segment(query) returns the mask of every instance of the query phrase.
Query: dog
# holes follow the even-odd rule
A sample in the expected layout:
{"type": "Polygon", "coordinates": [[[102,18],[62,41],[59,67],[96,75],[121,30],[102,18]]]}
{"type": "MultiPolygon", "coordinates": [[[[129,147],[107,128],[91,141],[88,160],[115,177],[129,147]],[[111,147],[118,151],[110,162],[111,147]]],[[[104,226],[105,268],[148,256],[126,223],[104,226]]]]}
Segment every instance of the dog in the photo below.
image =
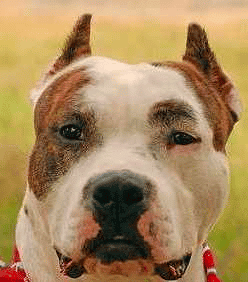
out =
{"type": "Polygon", "coordinates": [[[179,280],[185,282],[206,281],[202,261],[202,245],[225,205],[228,195],[228,169],[225,146],[234,125],[240,117],[241,109],[238,93],[230,79],[225,75],[209,45],[205,30],[196,23],[189,24],[185,54],[180,62],[169,61],[132,65],[103,57],[91,56],[90,39],[90,29],[91,15],[85,14],[79,18],[67,40],[60,56],[56,58],[32,94],[36,140],[30,158],[28,173],[28,184],[16,228],[16,242],[26,273],[31,281],[137,281],[166,281],[179,280]]]}

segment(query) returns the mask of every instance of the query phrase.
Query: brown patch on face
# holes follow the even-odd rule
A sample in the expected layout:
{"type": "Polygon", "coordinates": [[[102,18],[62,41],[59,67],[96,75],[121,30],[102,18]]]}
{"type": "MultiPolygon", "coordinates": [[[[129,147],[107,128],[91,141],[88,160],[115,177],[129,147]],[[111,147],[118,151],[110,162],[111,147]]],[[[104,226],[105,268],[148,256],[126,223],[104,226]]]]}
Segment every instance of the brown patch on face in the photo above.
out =
{"type": "Polygon", "coordinates": [[[169,127],[174,126],[172,125],[181,121],[186,121],[195,123],[196,121],[195,115],[192,108],[189,106],[181,102],[181,103],[174,100],[170,100],[168,101],[164,101],[156,103],[151,110],[151,111],[148,118],[149,118],[149,123],[154,126],[155,125],[163,125],[169,127]]]}
{"type": "Polygon", "coordinates": [[[155,64],[155,66],[169,67],[178,71],[183,74],[186,79],[189,86],[193,88],[196,92],[203,103],[205,111],[205,114],[214,132],[214,137],[213,142],[214,148],[218,151],[225,151],[225,145],[228,138],[233,127],[234,123],[231,112],[230,112],[229,108],[216,89],[209,82],[203,74],[198,70],[196,66],[190,63],[186,62],[167,62],[155,64]]]}
{"type": "MultiPolygon", "coordinates": [[[[110,275],[120,275],[128,277],[136,276],[138,277],[153,274],[155,265],[153,260],[140,258],[130,260],[122,261],[103,262],[98,258],[96,258],[95,253],[88,250],[87,245],[92,239],[96,238],[99,233],[101,229],[100,225],[96,221],[94,215],[89,211],[84,211],[83,218],[77,227],[77,236],[76,243],[73,249],[74,249],[71,259],[72,264],[81,266],[85,270],[87,274],[93,274],[102,277],[110,275]]],[[[68,265],[69,269],[72,266],[68,265]]]]}
{"type": "Polygon", "coordinates": [[[166,249],[169,243],[169,237],[172,230],[171,222],[169,220],[168,216],[163,216],[160,211],[160,210],[154,202],[149,210],[145,211],[141,216],[138,222],[137,228],[139,233],[143,238],[146,243],[148,244],[151,250],[151,257],[155,263],[162,263],[168,259],[166,249]]]}
{"type": "Polygon", "coordinates": [[[153,275],[154,273],[154,263],[151,261],[143,259],[132,260],[126,261],[115,261],[109,264],[104,264],[100,262],[100,261],[93,257],[88,257],[84,260],[83,264],[88,274],[96,274],[101,277],[107,276],[106,278],[110,275],[120,275],[131,278],[133,276],[137,277],[153,275]]]}
{"type": "Polygon", "coordinates": [[[95,218],[92,213],[88,211],[84,211],[83,217],[81,221],[79,223],[77,227],[77,240],[76,240],[74,249],[75,251],[72,258],[74,262],[80,259],[82,248],[84,248],[86,244],[86,242],[91,240],[97,237],[98,234],[101,229],[100,225],[96,222],[95,218]]]}
{"type": "Polygon", "coordinates": [[[30,187],[38,199],[46,195],[52,183],[67,172],[71,165],[77,161],[81,155],[87,153],[97,142],[95,127],[95,120],[94,113],[82,103],[82,98],[78,91],[81,88],[89,84],[90,80],[85,71],[86,70],[76,70],[63,75],[50,85],[41,96],[37,103],[35,110],[35,122],[36,141],[30,159],[28,178],[30,187]],[[76,141],[67,139],[61,136],[60,132],[61,126],[75,124],[82,128],[82,139],[76,141]]]}
{"type": "Polygon", "coordinates": [[[214,132],[214,138],[213,142],[214,148],[218,151],[225,151],[225,145],[234,124],[238,119],[239,112],[235,112],[235,110],[239,111],[235,106],[234,101],[238,99],[237,94],[233,91],[234,87],[229,78],[225,75],[217,61],[214,54],[209,45],[206,32],[201,26],[195,23],[189,25],[188,30],[185,54],[184,54],[182,63],[169,62],[152,64],[155,66],[165,66],[170,67],[182,73],[185,77],[190,86],[194,88],[202,102],[205,108],[205,113],[214,132]]]}
{"type": "Polygon", "coordinates": [[[190,134],[194,135],[194,139],[192,139],[192,143],[200,143],[201,139],[197,136],[195,128],[197,127],[197,122],[195,114],[193,108],[189,105],[179,101],[175,100],[165,100],[157,103],[152,107],[148,116],[148,122],[150,126],[152,139],[151,140],[151,144],[156,146],[158,143],[163,152],[165,147],[167,151],[175,147],[176,146],[173,137],[176,132],[186,132],[190,134]]]}

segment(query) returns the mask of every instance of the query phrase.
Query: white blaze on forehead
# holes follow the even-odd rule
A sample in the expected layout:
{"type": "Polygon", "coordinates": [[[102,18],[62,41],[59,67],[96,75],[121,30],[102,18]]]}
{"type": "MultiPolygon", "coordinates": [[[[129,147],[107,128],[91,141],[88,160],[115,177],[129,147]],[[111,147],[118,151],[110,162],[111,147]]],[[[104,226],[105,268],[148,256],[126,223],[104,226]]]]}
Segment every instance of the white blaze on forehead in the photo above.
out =
{"type": "Polygon", "coordinates": [[[131,129],[134,125],[139,127],[140,121],[146,119],[150,108],[156,103],[173,99],[190,105],[194,111],[199,120],[205,119],[203,115],[203,110],[193,89],[188,86],[183,75],[175,70],[168,68],[159,68],[148,64],[130,65],[113,60],[101,57],[90,57],[78,63],[77,67],[80,65],[86,69],[93,82],[83,90],[82,97],[84,102],[92,106],[96,113],[99,113],[104,116],[105,120],[109,119],[115,122],[116,127],[131,129]]]}
{"type": "Polygon", "coordinates": [[[185,77],[174,69],[155,67],[146,63],[135,65],[131,65],[123,63],[110,59],[102,57],[89,57],[82,62],[82,65],[85,66],[90,75],[95,81],[92,86],[87,89],[87,95],[89,100],[98,102],[100,101],[104,104],[111,104],[116,97],[125,101],[132,105],[146,104],[150,105],[165,99],[179,99],[191,105],[198,104],[197,107],[199,111],[199,105],[195,97],[191,88],[187,87],[185,77]]]}

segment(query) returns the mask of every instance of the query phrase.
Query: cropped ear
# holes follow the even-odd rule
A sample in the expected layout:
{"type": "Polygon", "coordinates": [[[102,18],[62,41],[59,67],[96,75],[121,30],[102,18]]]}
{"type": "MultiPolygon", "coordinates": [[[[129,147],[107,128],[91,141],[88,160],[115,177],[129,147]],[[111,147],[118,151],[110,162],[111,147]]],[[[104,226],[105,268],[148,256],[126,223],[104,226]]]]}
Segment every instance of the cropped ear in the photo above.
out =
{"type": "Polygon", "coordinates": [[[210,86],[215,88],[228,107],[232,116],[234,123],[239,119],[242,109],[238,94],[232,83],[228,77],[224,73],[218,63],[216,59],[214,54],[210,48],[205,30],[199,25],[194,23],[190,23],[188,29],[188,33],[187,37],[186,50],[182,60],[190,62],[196,66],[198,70],[202,72],[207,79],[210,86]]]}
{"type": "Polygon", "coordinates": [[[80,17],[79,18],[75,24],[71,33],[66,41],[64,48],[62,49],[62,53],[56,60],[49,71],[48,75],[52,75],[56,73],[62,69],[76,59],[77,59],[82,56],[90,56],[91,54],[90,41],[90,24],[92,16],[93,15],[87,14],[85,14],[80,17]]]}

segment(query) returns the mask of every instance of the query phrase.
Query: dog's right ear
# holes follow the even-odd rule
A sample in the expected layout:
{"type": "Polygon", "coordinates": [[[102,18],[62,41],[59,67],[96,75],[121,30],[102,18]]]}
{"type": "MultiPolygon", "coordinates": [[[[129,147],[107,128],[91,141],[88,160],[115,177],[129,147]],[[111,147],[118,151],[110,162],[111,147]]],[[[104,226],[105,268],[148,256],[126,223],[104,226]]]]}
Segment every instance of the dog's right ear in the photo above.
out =
{"type": "Polygon", "coordinates": [[[62,51],[62,53],[56,60],[49,71],[48,75],[52,75],[56,73],[68,65],[73,61],[78,58],[82,56],[90,56],[91,54],[90,41],[90,26],[92,15],[90,14],[85,14],[80,17],[79,18],[75,24],[71,33],[66,41],[65,45],[62,51]]]}

